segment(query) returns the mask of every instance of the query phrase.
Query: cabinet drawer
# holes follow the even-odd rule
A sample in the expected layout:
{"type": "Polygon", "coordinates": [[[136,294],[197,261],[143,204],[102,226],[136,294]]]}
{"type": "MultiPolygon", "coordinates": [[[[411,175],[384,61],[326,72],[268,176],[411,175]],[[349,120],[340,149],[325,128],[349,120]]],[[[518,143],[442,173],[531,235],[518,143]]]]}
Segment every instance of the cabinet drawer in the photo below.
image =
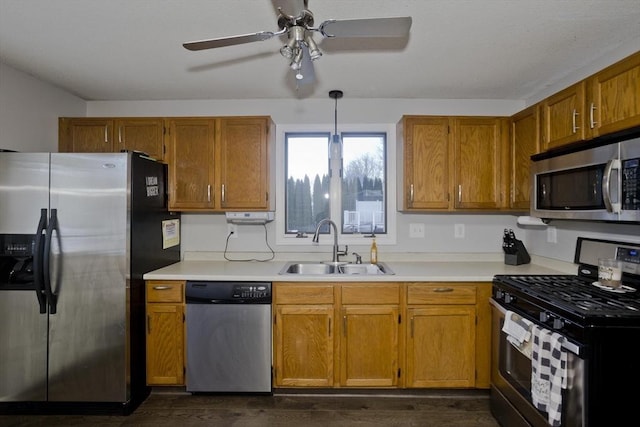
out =
{"type": "Polygon", "coordinates": [[[476,304],[476,286],[460,284],[451,282],[451,283],[417,284],[410,284],[407,288],[407,304],[476,304]]]}
{"type": "Polygon", "coordinates": [[[290,284],[286,283],[279,283],[274,285],[274,304],[334,304],[334,299],[333,284],[327,283],[290,284]]]}
{"type": "Polygon", "coordinates": [[[177,302],[179,303],[183,302],[184,288],[184,281],[151,281],[146,283],[147,289],[147,302],[152,303],[160,303],[169,302],[173,303],[177,302]]]}
{"type": "Polygon", "coordinates": [[[342,284],[341,291],[342,304],[399,304],[400,299],[399,284],[395,283],[391,284],[383,283],[379,284],[365,283],[354,283],[350,284],[342,284]]]}

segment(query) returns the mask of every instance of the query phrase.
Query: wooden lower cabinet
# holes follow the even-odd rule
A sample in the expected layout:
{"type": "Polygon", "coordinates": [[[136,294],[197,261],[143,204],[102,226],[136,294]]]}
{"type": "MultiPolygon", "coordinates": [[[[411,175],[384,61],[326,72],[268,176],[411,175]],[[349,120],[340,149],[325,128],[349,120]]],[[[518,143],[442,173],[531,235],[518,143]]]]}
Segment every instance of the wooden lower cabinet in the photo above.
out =
{"type": "Polygon", "coordinates": [[[170,386],[181,386],[185,384],[185,334],[184,311],[184,281],[147,281],[146,287],[146,376],[148,385],[157,386],[163,385],[170,386]]]}
{"type": "Polygon", "coordinates": [[[399,342],[400,318],[399,314],[400,298],[400,283],[354,283],[340,285],[341,295],[341,333],[339,338],[340,356],[338,363],[340,367],[340,377],[339,386],[344,387],[394,387],[398,386],[399,368],[399,342]]]}
{"type": "Polygon", "coordinates": [[[485,388],[489,388],[490,347],[488,301],[490,294],[490,284],[476,283],[414,283],[407,285],[406,369],[405,386],[409,388],[485,388]]]}
{"type": "Polygon", "coordinates": [[[311,282],[274,282],[274,387],[371,388],[489,388],[490,376],[490,283],[392,283],[370,282],[335,283],[311,282]]]}
{"type": "Polygon", "coordinates": [[[332,387],[334,383],[334,291],[332,283],[307,283],[303,284],[289,283],[277,283],[273,285],[274,321],[274,387],[332,387]]]}

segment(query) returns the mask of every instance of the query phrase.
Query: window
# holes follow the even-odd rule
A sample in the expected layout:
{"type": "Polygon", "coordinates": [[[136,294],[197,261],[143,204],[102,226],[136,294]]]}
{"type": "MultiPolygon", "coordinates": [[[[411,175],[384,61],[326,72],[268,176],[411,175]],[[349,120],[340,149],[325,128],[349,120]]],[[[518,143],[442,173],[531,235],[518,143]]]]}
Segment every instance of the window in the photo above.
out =
{"type": "MultiPolygon", "coordinates": [[[[344,235],[361,236],[383,235],[387,233],[386,166],[386,132],[346,132],[342,134],[342,144],[332,141],[331,133],[285,132],[284,167],[286,180],[285,189],[285,234],[300,237],[314,233],[317,225],[323,218],[331,218],[344,235]]],[[[331,229],[327,226],[320,230],[324,233],[329,233],[331,229]]]]}

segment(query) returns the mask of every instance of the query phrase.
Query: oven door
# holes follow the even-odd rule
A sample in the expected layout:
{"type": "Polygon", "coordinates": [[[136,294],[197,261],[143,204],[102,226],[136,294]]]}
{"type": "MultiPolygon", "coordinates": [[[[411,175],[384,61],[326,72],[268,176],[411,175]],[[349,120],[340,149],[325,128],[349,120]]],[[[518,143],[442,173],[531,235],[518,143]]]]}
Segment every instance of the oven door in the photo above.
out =
{"type": "MultiPolygon", "coordinates": [[[[491,409],[493,416],[504,426],[548,426],[547,414],[536,409],[531,402],[531,359],[524,354],[507,340],[507,335],[502,330],[506,309],[492,298],[492,357],[491,396],[491,409]]],[[[570,350],[566,348],[567,354],[567,368],[570,373],[567,389],[563,390],[563,404],[562,425],[568,427],[585,426],[584,413],[584,362],[579,356],[580,348],[576,346],[570,350]]]]}

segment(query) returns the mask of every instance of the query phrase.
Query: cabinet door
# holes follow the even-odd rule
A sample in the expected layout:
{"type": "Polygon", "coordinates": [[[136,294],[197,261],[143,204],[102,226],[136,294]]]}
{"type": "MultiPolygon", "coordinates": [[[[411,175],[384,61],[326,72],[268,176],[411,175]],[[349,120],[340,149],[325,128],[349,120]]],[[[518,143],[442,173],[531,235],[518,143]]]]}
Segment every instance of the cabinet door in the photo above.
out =
{"type": "Polygon", "coordinates": [[[113,139],[113,129],[114,123],[112,119],[92,118],[59,118],[59,152],[74,152],[78,153],[85,152],[112,152],[116,151],[113,139]]]}
{"type": "Polygon", "coordinates": [[[585,97],[585,82],[582,81],[559,92],[546,99],[542,104],[543,122],[543,129],[542,136],[545,149],[549,149],[575,142],[584,140],[585,136],[585,117],[584,113],[585,97]]]}
{"type": "Polygon", "coordinates": [[[502,204],[502,178],[503,162],[504,142],[500,119],[492,118],[456,118],[454,129],[455,153],[455,209],[491,209],[500,208],[502,204]]]}
{"type": "Polygon", "coordinates": [[[407,347],[406,374],[406,387],[474,387],[475,383],[475,306],[451,305],[449,306],[433,306],[408,309],[407,347]]]}
{"type": "Polygon", "coordinates": [[[599,72],[589,80],[590,95],[588,123],[592,137],[604,135],[640,125],[640,52],[639,52],[599,72]]]}
{"type": "Polygon", "coordinates": [[[241,209],[268,210],[269,170],[269,162],[268,137],[270,120],[266,118],[221,118],[220,123],[220,206],[224,209],[241,209]]]}
{"type": "Polygon", "coordinates": [[[167,120],[167,144],[168,152],[167,161],[169,165],[169,208],[176,210],[211,210],[215,209],[214,198],[215,181],[214,168],[215,119],[207,118],[175,118],[167,120]]]}
{"type": "Polygon", "coordinates": [[[275,387],[295,386],[312,387],[332,387],[334,383],[334,310],[332,305],[307,305],[291,306],[276,306],[274,346],[275,352],[275,387]]]}
{"type": "Polygon", "coordinates": [[[162,161],[164,157],[163,142],[163,119],[157,118],[123,118],[115,120],[116,145],[118,150],[127,150],[144,152],[151,157],[162,161]]]}
{"type": "Polygon", "coordinates": [[[403,149],[404,157],[403,162],[404,174],[404,209],[411,210],[446,210],[450,208],[450,163],[451,157],[449,139],[449,119],[445,117],[408,117],[403,120],[403,149]]]}
{"type": "Polygon", "coordinates": [[[146,343],[147,357],[147,365],[146,372],[148,385],[184,385],[184,325],[183,306],[179,304],[147,304],[146,308],[147,314],[147,339],[146,343]]]}
{"type": "Polygon", "coordinates": [[[398,382],[398,346],[399,315],[397,306],[342,306],[342,323],[340,369],[340,385],[354,387],[387,387],[396,386],[398,382]]]}
{"type": "Polygon", "coordinates": [[[518,113],[511,118],[511,136],[510,159],[511,163],[510,186],[510,209],[524,209],[528,210],[530,206],[531,185],[530,180],[530,157],[540,151],[539,124],[539,119],[538,106],[534,105],[518,113]]]}

